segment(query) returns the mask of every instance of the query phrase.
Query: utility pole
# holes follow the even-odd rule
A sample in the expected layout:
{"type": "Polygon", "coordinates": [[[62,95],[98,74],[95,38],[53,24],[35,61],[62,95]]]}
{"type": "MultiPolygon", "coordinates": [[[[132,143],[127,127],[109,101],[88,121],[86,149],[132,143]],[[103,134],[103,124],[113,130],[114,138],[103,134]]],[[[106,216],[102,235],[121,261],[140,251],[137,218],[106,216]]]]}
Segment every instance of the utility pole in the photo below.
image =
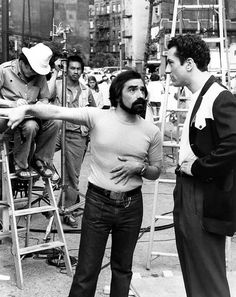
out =
{"type": "Polygon", "coordinates": [[[148,21],[147,32],[145,45],[144,60],[144,65],[143,72],[146,73],[147,64],[149,57],[150,46],[151,38],[151,28],[152,24],[153,10],[155,0],[149,0],[149,8],[148,21]]]}
{"type": "Polygon", "coordinates": [[[23,0],[23,4],[22,17],[22,42],[21,40],[22,46],[24,46],[24,39],[25,35],[24,37],[25,31],[25,0],[23,0]]]}
{"type": "Polygon", "coordinates": [[[9,60],[9,4],[8,0],[2,0],[2,61],[0,62],[4,62],[9,60]]]}
{"type": "Polygon", "coordinates": [[[153,8],[163,2],[161,1],[163,0],[148,0],[149,4],[148,24],[147,29],[146,41],[145,45],[144,60],[144,67],[143,72],[146,73],[147,64],[149,57],[150,53],[151,35],[152,22],[153,16],[153,8]]]}

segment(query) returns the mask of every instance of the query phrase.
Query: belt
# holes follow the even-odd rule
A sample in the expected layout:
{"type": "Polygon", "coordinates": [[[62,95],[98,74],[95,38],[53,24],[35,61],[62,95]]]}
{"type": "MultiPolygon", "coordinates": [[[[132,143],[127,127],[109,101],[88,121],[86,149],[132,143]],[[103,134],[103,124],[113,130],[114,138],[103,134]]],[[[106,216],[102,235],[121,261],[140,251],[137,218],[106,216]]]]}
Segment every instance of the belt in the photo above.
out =
{"type": "Polygon", "coordinates": [[[135,195],[136,194],[140,193],[141,189],[141,186],[138,187],[129,191],[125,192],[116,192],[105,189],[95,185],[89,182],[88,185],[88,189],[90,189],[97,193],[105,196],[111,199],[117,200],[119,199],[123,199],[126,195],[126,197],[135,195]]]}

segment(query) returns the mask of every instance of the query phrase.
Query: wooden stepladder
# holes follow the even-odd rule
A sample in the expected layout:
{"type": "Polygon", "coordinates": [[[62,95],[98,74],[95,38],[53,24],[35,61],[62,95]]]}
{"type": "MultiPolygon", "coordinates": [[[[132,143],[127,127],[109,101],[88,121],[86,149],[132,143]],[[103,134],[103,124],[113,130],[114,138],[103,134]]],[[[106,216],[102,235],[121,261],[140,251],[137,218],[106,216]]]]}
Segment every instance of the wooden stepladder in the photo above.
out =
{"type": "MultiPolygon", "coordinates": [[[[221,77],[222,83],[226,84],[226,73],[230,78],[229,71],[228,49],[227,36],[224,0],[214,1],[214,4],[209,4],[210,1],[205,0],[200,2],[205,2],[205,4],[199,4],[200,0],[196,0],[194,4],[183,4],[183,2],[187,3],[188,1],[175,0],[174,5],[171,33],[170,37],[176,36],[177,24],[179,25],[179,33],[183,34],[181,25],[183,20],[183,11],[187,11],[192,10],[197,11],[211,10],[212,13],[218,16],[219,24],[219,30],[218,34],[212,34],[212,36],[203,36],[203,40],[208,43],[214,43],[219,44],[219,57],[221,66],[219,70],[221,77]]],[[[173,221],[173,215],[165,216],[157,214],[158,198],[161,184],[166,184],[175,185],[175,179],[161,179],[161,178],[156,181],[153,202],[153,209],[151,221],[150,233],[147,257],[146,268],[150,269],[152,260],[158,256],[177,256],[177,254],[158,251],[155,251],[153,247],[155,227],[157,220],[169,220],[173,221]]],[[[165,93],[162,111],[161,132],[163,140],[163,148],[169,147],[176,150],[179,150],[179,130],[175,141],[164,141],[167,114],[168,110],[168,98],[170,82],[170,76],[167,72],[165,93]]],[[[231,257],[230,246],[230,240],[228,237],[227,244],[227,259],[229,269],[231,257]]],[[[188,110],[179,107],[174,111],[178,114],[178,112],[182,113],[188,110]]],[[[190,98],[183,98],[179,90],[179,95],[178,102],[182,100],[187,100],[190,98]]],[[[196,22],[198,26],[195,30],[201,32],[198,18],[196,22]]],[[[177,129],[181,129],[181,125],[179,122],[177,129]]],[[[213,17],[213,23],[216,21],[213,17]]],[[[178,160],[177,156],[176,160],[178,160]]]]}
{"type": "Polygon", "coordinates": [[[12,241],[12,248],[15,266],[17,287],[21,288],[22,290],[23,286],[22,257],[27,254],[55,248],[62,248],[64,259],[68,275],[72,277],[72,269],[69,255],[61,223],[56,201],[51,184],[50,178],[45,179],[45,190],[47,191],[50,201],[50,205],[37,207],[31,207],[32,197],[32,186],[33,182],[32,177],[28,183],[28,197],[14,198],[12,188],[12,182],[16,177],[15,173],[10,173],[9,159],[8,138],[4,135],[0,135],[2,136],[0,140],[2,161],[2,201],[0,201],[0,210],[2,214],[2,229],[0,232],[0,241],[10,237],[12,241]],[[29,239],[30,223],[31,217],[35,214],[42,213],[45,212],[52,212],[58,235],[58,240],[55,241],[45,242],[35,245],[29,245],[29,239]],[[22,216],[26,217],[26,227],[18,229],[17,224],[17,219],[22,216]],[[19,240],[19,233],[25,233],[25,245],[21,248],[19,240]],[[22,209],[17,209],[17,204],[21,203],[26,202],[27,206],[22,209]]]}

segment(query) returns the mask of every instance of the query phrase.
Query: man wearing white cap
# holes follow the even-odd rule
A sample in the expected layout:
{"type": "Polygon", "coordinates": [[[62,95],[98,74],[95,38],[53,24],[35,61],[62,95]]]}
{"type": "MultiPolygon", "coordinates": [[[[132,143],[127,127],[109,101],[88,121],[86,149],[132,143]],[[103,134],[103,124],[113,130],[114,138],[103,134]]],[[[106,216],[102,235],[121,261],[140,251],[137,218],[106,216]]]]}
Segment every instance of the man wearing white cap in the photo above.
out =
{"type": "MultiPolygon", "coordinates": [[[[13,107],[30,104],[47,104],[50,96],[45,75],[49,73],[50,69],[49,62],[52,56],[52,50],[41,42],[30,48],[23,47],[19,58],[0,65],[0,105],[7,107],[13,107]]],[[[49,177],[54,173],[49,165],[55,150],[55,145],[58,129],[59,131],[59,122],[47,120],[46,121],[33,118],[27,118],[14,131],[14,143],[13,152],[16,175],[23,180],[39,174],[44,177],[49,177]]],[[[7,127],[5,119],[0,119],[0,132],[3,132],[7,127]]]]}

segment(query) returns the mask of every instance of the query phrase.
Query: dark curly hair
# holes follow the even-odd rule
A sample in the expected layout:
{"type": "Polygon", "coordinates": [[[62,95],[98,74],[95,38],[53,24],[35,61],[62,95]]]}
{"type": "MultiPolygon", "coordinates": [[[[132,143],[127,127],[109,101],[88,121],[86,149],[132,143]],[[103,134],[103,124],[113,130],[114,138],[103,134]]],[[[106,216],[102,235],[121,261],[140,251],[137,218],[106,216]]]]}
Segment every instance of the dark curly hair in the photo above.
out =
{"type": "MultiPolygon", "coordinates": [[[[132,70],[128,70],[122,72],[113,79],[109,90],[109,98],[111,102],[111,106],[116,107],[117,107],[119,101],[122,95],[122,91],[125,83],[130,80],[135,79],[140,79],[143,81],[145,87],[145,82],[141,74],[136,71],[132,70]]],[[[147,97],[147,91],[146,86],[145,89],[145,97],[147,97]]]]}
{"type": "Polygon", "coordinates": [[[204,40],[201,39],[200,36],[192,34],[188,34],[184,35],[179,35],[174,37],[169,41],[168,45],[168,49],[173,48],[171,47],[176,47],[177,51],[176,50],[176,55],[180,60],[181,66],[188,58],[192,58],[200,71],[207,71],[207,68],[210,61],[210,52],[208,47],[204,40]]]}
{"type": "Polygon", "coordinates": [[[67,67],[69,67],[70,62],[79,62],[81,66],[82,73],[83,73],[85,64],[84,63],[83,59],[79,56],[77,55],[71,55],[73,56],[69,56],[67,60],[67,67]]]}

